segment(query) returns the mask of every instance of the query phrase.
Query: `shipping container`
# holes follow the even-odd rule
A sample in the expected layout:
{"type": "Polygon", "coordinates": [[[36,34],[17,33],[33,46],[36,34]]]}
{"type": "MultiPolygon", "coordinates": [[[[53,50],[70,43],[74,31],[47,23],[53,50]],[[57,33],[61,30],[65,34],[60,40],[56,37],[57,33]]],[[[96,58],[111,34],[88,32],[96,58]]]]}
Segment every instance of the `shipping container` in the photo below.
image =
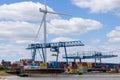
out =
{"type": "Polygon", "coordinates": [[[82,67],[82,63],[80,62],[76,62],[77,67],[82,67]]]}
{"type": "Polygon", "coordinates": [[[82,66],[87,66],[87,62],[82,62],[82,66]]]}
{"type": "Polygon", "coordinates": [[[88,69],[87,67],[79,67],[78,69],[80,73],[86,73],[88,69]]]}
{"type": "Polygon", "coordinates": [[[47,66],[49,68],[53,68],[52,64],[50,63],[48,63],[47,66]]]}
{"type": "Polygon", "coordinates": [[[32,63],[28,64],[28,66],[39,66],[39,64],[35,63],[32,63]]]}
{"type": "Polygon", "coordinates": [[[41,69],[47,69],[48,68],[47,65],[48,67],[47,63],[41,63],[40,66],[41,69]]]}
{"type": "Polygon", "coordinates": [[[31,69],[31,66],[25,66],[22,68],[27,69],[31,69]]]}
{"type": "Polygon", "coordinates": [[[29,63],[23,62],[23,66],[27,66],[28,64],[29,63]]]}
{"type": "Polygon", "coordinates": [[[92,68],[92,63],[91,62],[87,62],[87,66],[88,68],[92,68]]]}
{"type": "Polygon", "coordinates": [[[66,65],[65,66],[64,62],[60,62],[60,68],[64,68],[66,65]]]}
{"type": "Polygon", "coordinates": [[[78,69],[71,66],[69,66],[66,68],[66,72],[69,73],[78,73],[78,69]]]}
{"type": "Polygon", "coordinates": [[[18,66],[19,69],[23,69],[25,67],[23,66],[18,66]]]}
{"type": "Polygon", "coordinates": [[[54,69],[55,68],[60,68],[60,62],[59,62],[53,61],[55,62],[51,62],[51,63],[54,69]]]}
{"type": "Polygon", "coordinates": [[[12,66],[13,68],[17,68],[19,65],[17,63],[13,63],[12,66]]]}

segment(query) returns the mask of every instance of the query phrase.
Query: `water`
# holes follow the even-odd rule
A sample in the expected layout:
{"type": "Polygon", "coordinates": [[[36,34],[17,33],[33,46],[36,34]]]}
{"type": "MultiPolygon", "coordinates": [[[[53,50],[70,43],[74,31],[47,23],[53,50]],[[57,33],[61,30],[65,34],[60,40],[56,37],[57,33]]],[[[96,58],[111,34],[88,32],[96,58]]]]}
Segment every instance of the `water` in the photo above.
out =
{"type": "Polygon", "coordinates": [[[19,77],[9,78],[6,80],[120,80],[120,74],[114,75],[108,75],[104,74],[106,75],[79,75],[65,76],[61,76],[47,77],[19,77]]]}

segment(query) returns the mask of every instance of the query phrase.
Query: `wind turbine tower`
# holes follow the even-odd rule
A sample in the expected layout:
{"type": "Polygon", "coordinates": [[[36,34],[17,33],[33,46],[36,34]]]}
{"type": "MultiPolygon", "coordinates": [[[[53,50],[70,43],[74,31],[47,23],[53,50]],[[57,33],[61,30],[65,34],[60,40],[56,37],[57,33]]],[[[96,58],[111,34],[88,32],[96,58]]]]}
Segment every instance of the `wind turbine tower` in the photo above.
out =
{"type": "MultiPolygon", "coordinates": [[[[53,12],[47,10],[47,3],[46,5],[47,0],[44,0],[44,9],[41,9],[40,7],[39,11],[43,13],[43,15],[40,26],[37,33],[37,39],[39,34],[39,33],[42,26],[43,24],[44,28],[44,53],[43,58],[44,56],[44,62],[47,62],[47,48],[46,47],[47,39],[46,35],[47,35],[46,29],[47,25],[46,24],[47,20],[46,19],[47,13],[54,14],[64,15],[67,16],[71,16],[71,15],[59,13],[53,12]]],[[[35,50],[33,55],[34,55],[35,58],[36,52],[35,50]]]]}

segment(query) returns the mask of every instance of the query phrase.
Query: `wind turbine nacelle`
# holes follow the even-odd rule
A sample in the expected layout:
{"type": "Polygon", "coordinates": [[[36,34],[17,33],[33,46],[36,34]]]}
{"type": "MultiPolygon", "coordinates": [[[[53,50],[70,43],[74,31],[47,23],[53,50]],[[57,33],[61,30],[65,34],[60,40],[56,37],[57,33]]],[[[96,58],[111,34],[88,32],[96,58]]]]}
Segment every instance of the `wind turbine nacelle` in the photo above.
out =
{"type": "Polygon", "coordinates": [[[47,10],[46,10],[39,8],[39,11],[42,12],[47,13],[47,10]]]}

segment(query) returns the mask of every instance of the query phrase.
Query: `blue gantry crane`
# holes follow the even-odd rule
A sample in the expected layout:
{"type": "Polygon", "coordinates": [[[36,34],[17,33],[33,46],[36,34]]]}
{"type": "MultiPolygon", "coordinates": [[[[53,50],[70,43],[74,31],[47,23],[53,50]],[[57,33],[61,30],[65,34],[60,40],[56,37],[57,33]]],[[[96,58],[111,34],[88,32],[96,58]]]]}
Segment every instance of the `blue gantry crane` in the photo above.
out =
{"type": "Polygon", "coordinates": [[[110,52],[106,52],[92,51],[85,51],[81,52],[73,54],[69,54],[67,57],[63,55],[63,58],[72,59],[73,59],[75,63],[76,59],[80,59],[79,60],[81,63],[81,59],[95,59],[95,65],[97,62],[96,63],[97,59],[100,60],[100,64],[101,63],[101,59],[104,58],[108,58],[117,57],[119,55],[113,55],[113,51],[112,53],[110,52]]]}
{"type": "Polygon", "coordinates": [[[57,52],[56,59],[57,62],[58,60],[58,58],[59,54],[58,56],[59,52],[59,48],[63,47],[65,52],[66,60],[67,63],[68,61],[68,56],[66,47],[80,46],[84,46],[84,44],[80,41],[70,41],[66,42],[59,42],[49,43],[43,44],[45,43],[40,43],[32,44],[28,45],[27,49],[30,49],[32,52],[32,59],[35,60],[35,57],[38,49],[38,52],[41,48],[42,52],[42,55],[44,63],[45,61],[44,48],[50,48],[50,51],[55,52],[57,52]]]}

